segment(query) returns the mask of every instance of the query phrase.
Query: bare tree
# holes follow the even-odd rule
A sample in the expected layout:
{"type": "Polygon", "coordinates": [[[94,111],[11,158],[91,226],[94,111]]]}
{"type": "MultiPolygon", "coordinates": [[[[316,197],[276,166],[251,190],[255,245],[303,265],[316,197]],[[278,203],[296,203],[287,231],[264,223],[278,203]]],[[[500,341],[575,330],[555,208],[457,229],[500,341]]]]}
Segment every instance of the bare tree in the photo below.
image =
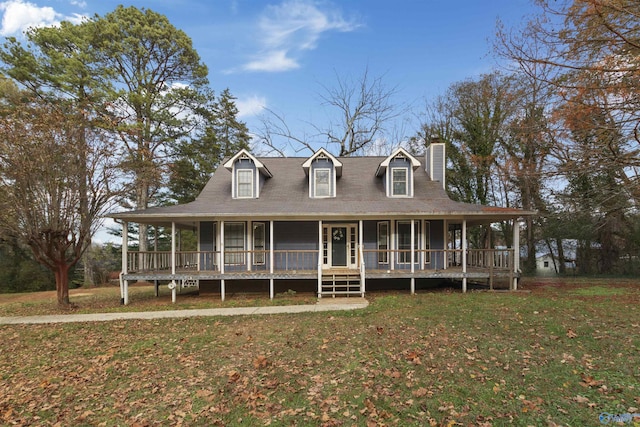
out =
{"type": "Polygon", "coordinates": [[[320,96],[321,104],[328,109],[330,120],[324,125],[313,123],[309,124],[312,134],[296,134],[289,125],[285,117],[272,110],[267,110],[267,115],[263,120],[263,128],[258,137],[268,151],[284,156],[289,151],[299,152],[307,150],[314,152],[318,143],[339,156],[348,156],[366,151],[368,147],[386,139],[390,130],[386,127],[394,120],[402,114],[402,110],[392,102],[397,91],[395,87],[388,87],[384,81],[384,76],[371,77],[367,68],[358,79],[342,77],[336,73],[336,81],[334,86],[321,85],[322,89],[320,96]]]}
{"type": "Polygon", "coordinates": [[[80,113],[57,108],[51,103],[44,103],[35,98],[27,102],[20,100],[3,104],[0,126],[0,226],[5,234],[13,237],[29,246],[38,262],[52,271],[55,277],[58,304],[66,307],[69,303],[69,271],[79,260],[89,245],[93,234],[100,223],[100,217],[112,204],[114,192],[113,186],[118,185],[110,159],[113,148],[98,135],[94,134],[79,139],[77,132],[85,132],[80,113]],[[86,211],[80,208],[86,205],[86,211]]]}

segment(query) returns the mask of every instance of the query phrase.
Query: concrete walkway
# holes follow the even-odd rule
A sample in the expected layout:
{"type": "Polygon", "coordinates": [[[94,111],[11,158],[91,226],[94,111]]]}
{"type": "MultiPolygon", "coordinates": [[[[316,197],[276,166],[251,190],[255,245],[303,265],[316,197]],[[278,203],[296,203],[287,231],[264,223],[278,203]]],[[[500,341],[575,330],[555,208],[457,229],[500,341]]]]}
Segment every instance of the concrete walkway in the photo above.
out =
{"type": "Polygon", "coordinates": [[[0,324],[38,324],[84,322],[90,322],[139,319],[146,320],[169,318],[179,318],[213,316],[263,315],[268,314],[339,311],[360,309],[368,307],[368,301],[363,298],[326,298],[319,300],[318,304],[305,305],[224,308],[212,309],[201,309],[137,312],[100,313],[88,314],[72,314],[8,317],[0,317],[0,324]]]}

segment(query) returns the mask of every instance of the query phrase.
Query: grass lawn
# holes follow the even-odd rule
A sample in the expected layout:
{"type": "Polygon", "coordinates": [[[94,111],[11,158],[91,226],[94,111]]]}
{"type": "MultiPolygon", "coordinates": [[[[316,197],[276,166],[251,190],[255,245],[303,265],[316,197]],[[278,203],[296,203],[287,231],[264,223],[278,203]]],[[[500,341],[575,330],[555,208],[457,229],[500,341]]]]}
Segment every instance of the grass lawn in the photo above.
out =
{"type": "MultiPolygon", "coordinates": [[[[449,426],[554,425],[581,426],[600,425],[599,414],[640,413],[640,281],[612,279],[532,282],[524,285],[530,292],[486,292],[375,293],[369,295],[370,307],[360,311],[221,318],[192,318],[145,321],[121,321],[78,324],[0,326],[0,425],[49,425],[126,426],[179,425],[191,426],[232,425],[368,426],[381,425],[449,426]]],[[[31,310],[46,312],[37,302],[0,297],[0,316],[31,310]]],[[[77,309],[89,312],[109,304],[79,300],[77,309]]],[[[141,297],[135,310],[159,305],[141,297]]],[[[305,301],[309,296],[280,296],[281,300],[305,301]]],[[[237,298],[235,304],[255,304],[254,298],[237,298]]],[[[214,301],[179,303],[177,309],[214,301]]],[[[266,304],[268,299],[261,295],[259,303],[266,304]]]]}

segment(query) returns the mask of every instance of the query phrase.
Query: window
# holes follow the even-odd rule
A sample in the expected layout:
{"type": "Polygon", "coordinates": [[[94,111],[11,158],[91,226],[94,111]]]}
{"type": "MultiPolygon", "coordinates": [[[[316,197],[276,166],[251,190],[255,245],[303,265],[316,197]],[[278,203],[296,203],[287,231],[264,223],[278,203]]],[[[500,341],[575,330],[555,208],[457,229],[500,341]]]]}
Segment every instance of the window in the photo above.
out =
{"type": "Polygon", "coordinates": [[[350,262],[352,265],[356,265],[357,259],[357,236],[356,227],[350,227],[350,235],[349,239],[350,245],[350,262]]]}
{"type": "Polygon", "coordinates": [[[245,263],[244,255],[245,256],[245,223],[225,223],[224,235],[225,265],[241,265],[245,263]]]}
{"type": "Polygon", "coordinates": [[[544,261],[544,268],[549,268],[549,263],[548,261],[544,261]]]}
{"type": "Polygon", "coordinates": [[[331,187],[330,178],[331,176],[330,169],[314,169],[314,197],[331,197],[331,187]]]}
{"type": "Polygon", "coordinates": [[[236,195],[237,198],[253,198],[253,170],[239,169],[237,172],[237,177],[236,184],[237,188],[236,195]]]}
{"type": "Polygon", "coordinates": [[[408,196],[407,173],[407,168],[392,168],[392,196],[408,196]]]}
{"type": "Polygon", "coordinates": [[[322,236],[323,234],[322,240],[323,238],[323,265],[328,265],[328,227],[324,225],[322,236]]]}
{"type": "Polygon", "coordinates": [[[265,223],[253,223],[253,236],[254,264],[261,265],[265,263],[265,223]]]}
{"type": "MultiPolygon", "coordinates": [[[[411,221],[403,221],[397,223],[398,258],[398,264],[411,264],[411,221]]],[[[419,251],[420,233],[420,222],[416,222],[414,228],[414,249],[419,251]]],[[[416,251],[415,256],[419,255],[416,251]]]]}
{"type": "Polygon", "coordinates": [[[389,237],[389,222],[379,222],[378,225],[378,263],[383,264],[387,264],[388,262],[389,237]]]}

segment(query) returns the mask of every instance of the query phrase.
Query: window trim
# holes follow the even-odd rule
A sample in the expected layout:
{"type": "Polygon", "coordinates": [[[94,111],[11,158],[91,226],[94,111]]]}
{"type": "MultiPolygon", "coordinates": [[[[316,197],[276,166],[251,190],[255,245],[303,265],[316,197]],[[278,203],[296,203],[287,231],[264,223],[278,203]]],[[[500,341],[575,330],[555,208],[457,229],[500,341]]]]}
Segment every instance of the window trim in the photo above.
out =
{"type": "Polygon", "coordinates": [[[225,228],[224,233],[224,241],[222,242],[224,246],[224,261],[225,265],[244,265],[246,262],[245,256],[246,252],[246,222],[225,222],[224,225],[225,228]],[[228,252],[229,248],[227,244],[227,239],[232,235],[229,231],[227,227],[230,226],[238,226],[242,226],[242,231],[241,235],[242,245],[241,250],[240,247],[233,246],[232,252],[228,252]]]}
{"type": "Polygon", "coordinates": [[[328,198],[332,197],[332,184],[331,179],[332,173],[330,168],[321,167],[323,168],[313,168],[313,198],[328,198]],[[328,194],[324,195],[318,195],[318,172],[327,172],[328,174],[327,180],[328,188],[328,194]]]}
{"type": "MultiPolygon", "coordinates": [[[[255,185],[254,178],[254,171],[251,169],[236,169],[235,190],[235,195],[237,199],[247,199],[254,198],[254,190],[255,185]],[[249,187],[250,189],[250,195],[240,195],[240,185],[241,183],[240,178],[241,172],[248,172],[250,177],[249,187]]],[[[245,185],[248,183],[244,183],[245,185]]]]}
{"type": "Polygon", "coordinates": [[[254,252],[253,257],[253,265],[264,265],[266,257],[266,222],[253,222],[252,225],[253,230],[252,237],[252,247],[254,252]],[[262,245],[256,245],[257,237],[260,237],[262,241],[262,245]],[[261,231],[259,232],[256,231],[261,229],[261,231]],[[260,251],[259,253],[256,251],[260,251]]]}
{"type": "Polygon", "coordinates": [[[411,250],[411,243],[410,245],[411,237],[411,222],[414,221],[414,261],[413,259],[414,264],[419,263],[419,253],[421,246],[421,221],[411,220],[403,220],[401,221],[396,221],[396,248],[398,252],[396,261],[397,265],[411,265],[410,252],[405,252],[411,250]],[[409,228],[409,243],[402,248],[400,246],[400,238],[401,234],[399,231],[401,225],[407,225],[409,228]]]}
{"type": "Polygon", "coordinates": [[[403,167],[394,167],[390,168],[390,197],[410,197],[411,195],[409,173],[408,167],[401,166],[403,167]],[[395,171],[404,171],[404,176],[405,192],[402,194],[396,194],[395,190],[395,186],[396,180],[394,174],[395,171]]]}
{"type": "Polygon", "coordinates": [[[425,250],[425,254],[424,263],[427,264],[431,264],[432,256],[430,251],[431,241],[431,231],[430,227],[431,225],[429,220],[424,220],[423,239],[423,246],[425,250]]]}
{"type": "Polygon", "coordinates": [[[377,223],[377,238],[378,260],[378,264],[389,264],[389,253],[390,235],[389,231],[390,225],[388,221],[381,221],[377,223]],[[384,226],[386,229],[384,237],[385,237],[385,247],[381,247],[381,226],[384,226]]]}

